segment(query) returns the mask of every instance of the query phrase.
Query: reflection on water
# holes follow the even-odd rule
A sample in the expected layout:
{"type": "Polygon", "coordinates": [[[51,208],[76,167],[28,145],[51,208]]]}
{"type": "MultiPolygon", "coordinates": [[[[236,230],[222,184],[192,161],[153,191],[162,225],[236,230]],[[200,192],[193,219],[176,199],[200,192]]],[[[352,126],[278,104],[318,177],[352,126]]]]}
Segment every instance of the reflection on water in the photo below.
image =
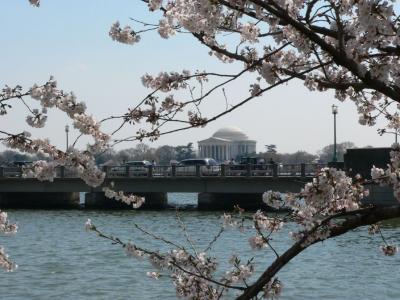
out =
{"type": "MultiPolygon", "coordinates": [[[[100,228],[126,241],[130,240],[140,245],[168,250],[168,246],[157,241],[150,240],[135,230],[133,224],[137,223],[154,232],[178,243],[186,243],[176,221],[174,211],[131,211],[11,210],[9,216],[19,222],[20,229],[17,235],[10,237],[0,237],[0,244],[5,245],[12,257],[19,265],[19,269],[13,273],[0,273],[0,291],[1,299],[133,299],[177,299],[171,283],[166,277],[154,282],[145,276],[146,271],[154,270],[144,261],[137,261],[126,256],[121,248],[84,231],[84,223],[88,217],[100,228]]],[[[378,249],[381,243],[378,237],[370,237],[364,229],[358,229],[343,236],[311,247],[284,268],[278,276],[284,284],[283,299],[400,299],[398,284],[400,277],[400,255],[385,258],[378,249]]],[[[261,273],[274,257],[269,249],[259,252],[250,250],[247,241],[250,233],[243,233],[233,230],[227,230],[213,249],[213,255],[221,259],[221,266],[226,266],[231,253],[241,254],[244,260],[255,256],[257,263],[257,272],[261,273]]],[[[220,212],[203,212],[188,210],[180,213],[198,249],[204,249],[219,230],[221,223],[220,212]]],[[[275,236],[273,242],[278,252],[282,253],[291,243],[288,235],[289,231],[294,230],[293,224],[287,224],[279,235],[275,236]]],[[[383,227],[386,236],[399,244],[400,237],[399,232],[400,220],[385,222],[383,227]]],[[[182,206],[194,204],[196,199],[194,195],[174,194],[170,200],[182,206]]]]}

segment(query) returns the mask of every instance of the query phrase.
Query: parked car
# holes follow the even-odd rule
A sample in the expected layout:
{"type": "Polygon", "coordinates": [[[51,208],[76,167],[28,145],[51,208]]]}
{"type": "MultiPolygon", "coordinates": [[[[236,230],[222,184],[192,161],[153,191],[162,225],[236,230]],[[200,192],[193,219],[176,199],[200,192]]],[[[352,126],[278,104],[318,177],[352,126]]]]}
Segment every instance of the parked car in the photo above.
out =
{"type": "Polygon", "coordinates": [[[148,172],[148,168],[152,165],[152,163],[146,160],[141,160],[143,161],[129,161],[120,166],[114,167],[111,169],[111,173],[115,176],[123,176],[121,177],[129,176],[127,177],[136,176],[147,176],[148,172]]]}
{"type": "Polygon", "coordinates": [[[194,159],[186,159],[179,162],[176,166],[176,171],[175,176],[197,176],[196,170],[196,166],[199,166],[199,171],[201,176],[214,176],[219,175],[220,171],[220,167],[214,159],[210,158],[198,158],[194,159]]]}
{"type": "Polygon", "coordinates": [[[32,161],[14,161],[12,162],[13,166],[19,167],[32,166],[34,162],[32,161]]]}
{"type": "Polygon", "coordinates": [[[241,157],[240,161],[238,164],[228,165],[228,169],[226,173],[229,175],[246,175],[248,171],[246,166],[250,165],[251,174],[254,175],[272,175],[272,165],[269,164],[267,165],[264,159],[259,157],[249,157],[245,156],[247,157],[241,157]]]}

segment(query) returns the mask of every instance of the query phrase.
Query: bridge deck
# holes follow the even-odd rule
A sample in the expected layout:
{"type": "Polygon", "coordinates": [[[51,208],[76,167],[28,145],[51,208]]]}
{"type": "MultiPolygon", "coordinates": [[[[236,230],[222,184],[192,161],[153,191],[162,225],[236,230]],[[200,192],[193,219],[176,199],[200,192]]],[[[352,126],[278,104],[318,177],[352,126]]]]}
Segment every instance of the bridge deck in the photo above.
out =
{"type": "Polygon", "coordinates": [[[152,192],[174,192],[197,193],[205,192],[212,193],[262,193],[268,190],[272,190],[284,192],[298,192],[303,187],[305,182],[310,181],[313,177],[268,177],[264,176],[242,177],[237,176],[221,177],[154,177],[150,178],[146,177],[124,178],[107,178],[102,186],[95,188],[91,188],[78,178],[56,178],[53,182],[43,181],[39,181],[34,178],[0,178],[0,192],[82,192],[101,191],[103,186],[110,186],[112,181],[114,184],[114,190],[121,190],[127,192],[135,192],[139,193],[152,192]]]}
{"type": "Polygon", "coordinates": [[[102,186],[94,189],[86,185],[82,180],[62,166],[56,170],[56,177],[53,182],[39,181],[34,178],[24,178],[22,168],[0,168],[0,192],[80,192],[101,191],[103,186],[109,186],[113,181],[115,190],[121,190],[127,192],[188,192],[199,193],[203,192],[214,193],[261,193],[269,189],[284,192],[290,191],[298,192],[305,182],[309,181],[323,165],[319,164],[304,164],[280,165],[275,164],[271,165],[245,165],[195,166],[184,167],[178,166],[159,166],[146,168],[142,167],[122,166],[112,166],[102,167],[106,174],[106,178],[102,186]]]}

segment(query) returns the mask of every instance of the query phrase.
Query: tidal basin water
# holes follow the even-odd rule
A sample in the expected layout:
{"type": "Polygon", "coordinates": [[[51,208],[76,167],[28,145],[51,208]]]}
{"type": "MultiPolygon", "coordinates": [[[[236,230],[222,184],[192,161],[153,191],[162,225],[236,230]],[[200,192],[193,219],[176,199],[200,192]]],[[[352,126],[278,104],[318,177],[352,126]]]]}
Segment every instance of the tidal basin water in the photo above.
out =
{"type": "MultiPolygon", "coordinates": [[[[19,233],[14,236],[0,237],[0,245],[5,246],[12,259],[18,263],[19,267],[15,273],[6,273],[0,270],[0,300],[33,299],[177,299],[171,282],[167,277],[156,280],[149,279],[145,273],[154,270],[146,261],[140,261],[126,256],[122,248],[85,231],[84,224],[87,218],[91,218],[98,228],[119,238],[124,241],[131,241],[149,248],[165,250],[169,248],[160,242],[150,239],[134,229],[134,222],[151,231],[174,241],[185,243],[185,239],[176,220],[175,211],[94,211],[72,210],[8,210],[10,219],[19,223],[19,233]]],[[[278,274],[285,287],[281,299],[400,299],[400,254],[390,257],[386,257],[380,253],[379,247],[382,243],[378,236],[369,236],[365,227],[338,238],[313,246],[297,257],[278,274]]],[[[235,230],[226,230],[213,249],[212,254],[221,259],[221,266],[225,266],[232,253],[241,255],[244,260],[255,256],[257,272],[261,272],[274,257],[271,250],[251,251],[247,241],[252,231],[242,233],[235,230]]],[[[221,212],[202,212],[183,209],[180,213],[197,248],[204,249],[221,227],[221,212]]],[[[400,245],[400,219],[384,223],[383,230],[387,239],[400,245]]],[[[281,254],[291,243],[288,233],[295,228],[290,223],[275,237],[273,243],[281,254]]],[[[170,200],[180,205],[194,203],[194,194],[171,194],[170,200]]]]}

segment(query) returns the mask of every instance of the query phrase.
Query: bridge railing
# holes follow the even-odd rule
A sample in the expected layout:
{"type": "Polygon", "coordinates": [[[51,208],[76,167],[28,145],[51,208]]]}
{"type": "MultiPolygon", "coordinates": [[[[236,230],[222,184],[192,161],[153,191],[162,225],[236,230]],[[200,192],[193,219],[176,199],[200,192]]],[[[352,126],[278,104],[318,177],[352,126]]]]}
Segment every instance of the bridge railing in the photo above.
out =
{"type": "Polygon", "coordinates": [[[65,167],[61,166],[56,168],[56,177],[61,178],[76,178],[78,177],[78,173],[75,171],[65,167]]]}
{"type": "Polygon", "coordinates": [[[22,168],[20,167],[0,167],[0,177],[21,177],[22,175],[22,168]]]}
{"type": "Polygon", "coordinates": [[[229,164],[225,165],[220,165],[221,171],[221,176],[273,176],[274,172],[273,171],[273,165],[261,164],[246,164],[236,165],[229,164]]]}
{"type": "Polygon", "coordinates": [[[305,167],[304,169],[305,164],[288,164],[282,165],[284,164],[278,164],[278,176],[287,176],[304,177],[305,175],[305,167]]]}
{"type": "Polygon", "coordinates": [[[327,164],[317,163],[319,164],[305,164],[305,176],[313,176],[317,173],[323,168],[327,167],[327,164]]]}
{"type": "MultiPolygon", "coordinates": [[[[199,177],[216,176],[225,177],[236,176],[253,177],[257,176],[268,177],[306,177],[313,176],[322,168],[326,166],[325,164],[254,164],[232,165],[228,164],[226,165],[207,166],[201,165],[187,166],[171,165],[149,166],[103,166],[102,169],[105,173],[107,178],[121,178],[144,177],[199,177]]],[[[22,177],[23,171],[22,167],[0,167],[0,177],[22,177]]],[[[56,170],[56,177],[61,178],[74,178],[78,177],[76,172],[72,171],[66,167],[58,167],[56,170]]]]}
{"type": "MultiPolygon", "coordinates": [[[[171,166],[169,165],[159,165],[155,166],[152,166],[152,176],[155,177],[165,177],[172,176],[172,171],[173,171],[171,166]]],[[[150,175],[149,173],[148,175],[150,175]]]]}

